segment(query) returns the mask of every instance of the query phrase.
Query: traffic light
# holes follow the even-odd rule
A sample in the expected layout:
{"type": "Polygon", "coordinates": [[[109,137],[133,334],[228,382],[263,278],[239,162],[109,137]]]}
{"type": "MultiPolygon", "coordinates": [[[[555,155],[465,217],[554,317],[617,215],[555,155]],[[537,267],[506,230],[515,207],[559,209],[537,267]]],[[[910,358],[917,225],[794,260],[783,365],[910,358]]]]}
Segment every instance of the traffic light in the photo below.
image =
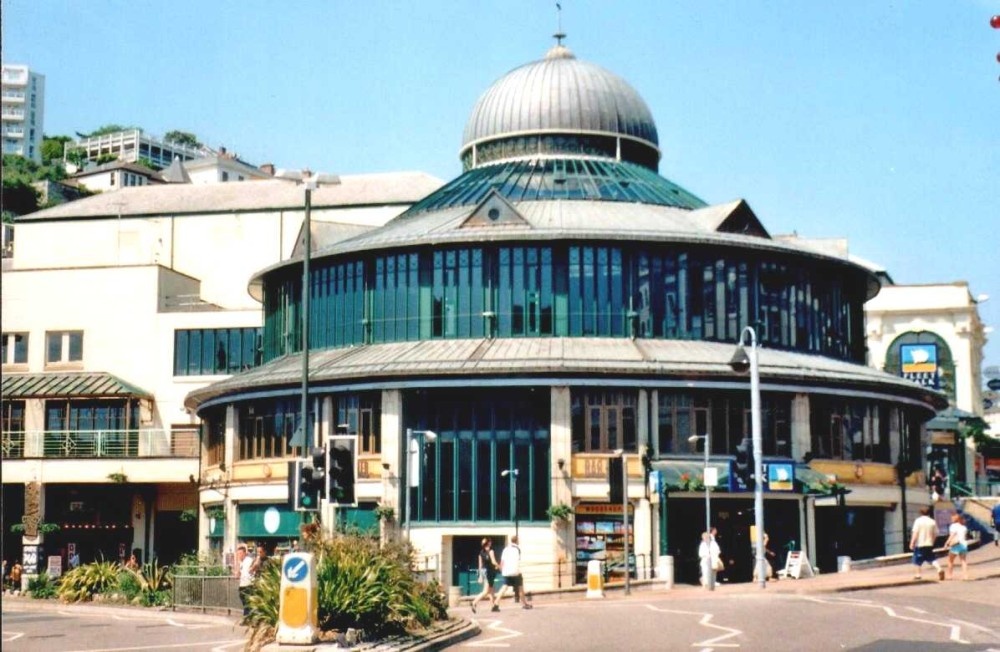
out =
{"type": "Polygon", "coordinates": [[[747,489],[753,489],[755,480],[754,475],[754,463],[752,441],[750,438],[745,438],[736,446],[735,474],[740,478],[747,489]]]}
{"type": "Polygon", "coordinates": [[[329,480],[327,496],[330,501],[340,505],[357,505],[355,489],[357,437],[353,435],[337,435],[329,437],[328,448],[328,474],[329,480]]]}
{"type": "Polygon", "coordinates": [[[327,497],[328,472],[327,449],[318,447],[311,450],[311,462],[312,466],[311,479],[312,487],[321,499],[327,497]]]}
{"type": "Polygon", "coordinates": [[[313,481],[314,473],[311,460],[300,460],[289,462],[289,474],[288,485],[290,501],[295,511],[318,511],[320,499],[318,491],[313,481]]]}
{"type": "Polygon", "coordinates": [[[613,504],[622,504],[624,500],[623,456],[615,456],[608,459],[609,502],[613,504]]]}

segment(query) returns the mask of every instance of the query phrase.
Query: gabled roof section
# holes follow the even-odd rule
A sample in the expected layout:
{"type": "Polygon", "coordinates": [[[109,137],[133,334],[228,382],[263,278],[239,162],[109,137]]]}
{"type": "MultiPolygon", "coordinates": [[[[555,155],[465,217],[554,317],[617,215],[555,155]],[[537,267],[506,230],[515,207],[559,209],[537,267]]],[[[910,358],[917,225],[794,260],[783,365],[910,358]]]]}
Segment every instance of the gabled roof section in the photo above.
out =
{"type": "Polygon", "coordinates": [[[150,398],[152,394],[109,373],[103,372],[77,372],[75,373],[46,373],[4,374],[2,380],[2,394],[5,399],[50,398],[115,398],[119,397],[150,398]]]}
{"type": "Polygon", "coordinates": [[[526,219],[494,188],[461,224],[458,228],[484,228],[510,226],[525,227],[531,228],[526,219]]]}
{"type": "Polygon", "coordinates": [[[191,179],[186,170],[179,157],[175,156],[169,167],[161,171],[161,175],[167,183],[191,183],[191,179]]]}
{"type": "Polygon", "coordinates": [[[696,210],[691,213],[692,218],[702,222],[706,229],[722,233],[745,235],[771,239],[770,235],[745,200],[741,199],[724,204],[716,205],[696,210]]]}

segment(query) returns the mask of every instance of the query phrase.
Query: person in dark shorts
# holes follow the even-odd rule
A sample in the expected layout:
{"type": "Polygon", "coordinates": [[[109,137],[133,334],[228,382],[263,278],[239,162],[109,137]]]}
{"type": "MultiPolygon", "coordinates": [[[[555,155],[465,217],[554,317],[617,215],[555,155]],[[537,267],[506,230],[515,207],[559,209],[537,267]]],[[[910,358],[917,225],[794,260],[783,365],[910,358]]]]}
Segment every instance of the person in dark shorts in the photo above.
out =
{"type": "MultiPolygon", "coordinates": [[[[516,535],[511,538],[510,543],[504,549],[501,556],[500,568],[505,584],[511,587],[514,593],[515,602],[520,601],[523,609],[532,609],[531,604],[524,592],[523,576],[520,569],[521,553],[519,546],[519,539],[516,535]]],[[[498,599],[496,599],[492,611],[499,611],[498,599]]]]}
{"type": "Polygon", "coordinates": [[[491,606],[495,606],[496,600],[496,595],[494,584],[499,566],[492,548],[492,544],[490,538],[483,538],[481,542],[481,549],[478,555],[478,572],[479,580],[483,587],[482,592],[477,595],[471,602],[471,609],[474,614],[477,610],[477,604],[485,597],[489,595],[491,606]]]}

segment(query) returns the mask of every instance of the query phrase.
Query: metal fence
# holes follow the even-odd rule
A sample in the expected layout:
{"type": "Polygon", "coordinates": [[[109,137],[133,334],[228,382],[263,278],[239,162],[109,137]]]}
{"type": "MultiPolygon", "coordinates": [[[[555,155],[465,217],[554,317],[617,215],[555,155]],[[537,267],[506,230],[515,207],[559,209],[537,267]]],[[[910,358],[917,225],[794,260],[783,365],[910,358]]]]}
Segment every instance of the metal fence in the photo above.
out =
{"type": "Polygon", "coordinates": [[[238,588],[238,578],[224,575],[220,576],[190,575],[174,575],[172,593],[174,607],[196,608],[205,611],[223,611],[228,614],[242,612],[242,604],[240,600],[238,588]]]}
{"type": "Polygon", "coordinates": [[[143,429],[139,430],[36,431],[4,432],[2,442],[3,457],[9,459],[48,458],[124,458],[169,457],[196,458],[199,454],[199,435],[197,429],[172,431],[143,429]]]}

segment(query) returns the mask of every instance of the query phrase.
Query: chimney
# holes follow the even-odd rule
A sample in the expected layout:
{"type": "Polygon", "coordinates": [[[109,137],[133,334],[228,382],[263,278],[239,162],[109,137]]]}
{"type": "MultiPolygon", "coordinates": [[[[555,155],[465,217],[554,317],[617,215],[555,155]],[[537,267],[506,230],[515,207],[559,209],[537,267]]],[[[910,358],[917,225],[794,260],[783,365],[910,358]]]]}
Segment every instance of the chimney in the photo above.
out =
{"type": "Polygon", "coordinates": [[[275,172],[275,168],[274,164],[270,163],[260,164],[259,169],[265,173],[270,176],[274,176],[275,172]]]}
{"type": "Polygon", "coordinates": [[[219,157],[224,158],[228,157],[227,156],[227,150],[225,146],[220,146],[218,149],[218,153],[219,157]]]}

